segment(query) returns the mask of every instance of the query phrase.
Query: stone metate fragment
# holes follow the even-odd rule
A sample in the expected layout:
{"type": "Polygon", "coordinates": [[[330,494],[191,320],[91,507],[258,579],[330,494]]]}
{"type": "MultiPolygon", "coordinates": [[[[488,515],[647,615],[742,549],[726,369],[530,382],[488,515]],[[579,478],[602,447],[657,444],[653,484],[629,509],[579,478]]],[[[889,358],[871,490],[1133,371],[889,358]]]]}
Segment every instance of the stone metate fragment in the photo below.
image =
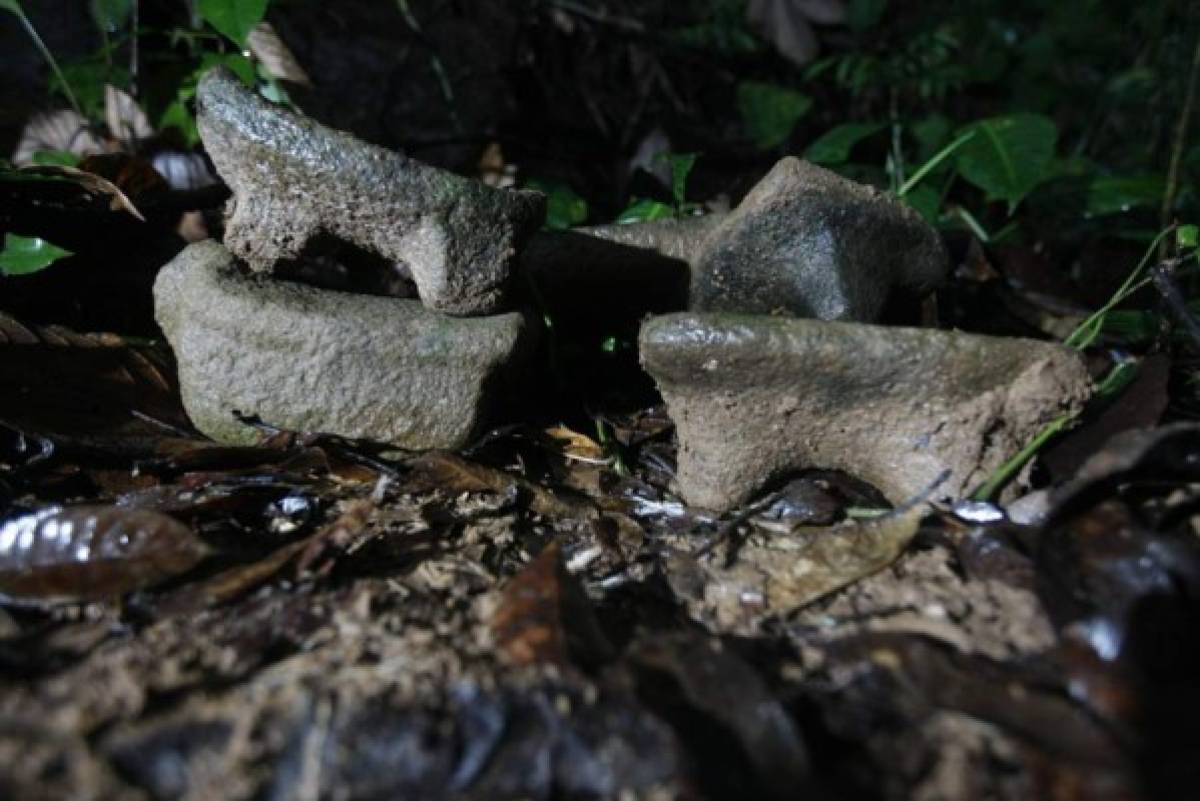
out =
{"type": "Polygon", "coordinates": [[[260,416],[267,423],[290,430],[324,432],[391,443],[407,449],[454,448],[466,444],[477,431],[495,394],[519,365],[530,328],[520,312],[480,318],[452,318],[428,310],[415,300],[348,294],[245,273],[222,245],[208,240],[189,246],[161,271],[154,286],[156,318],[175,351],[184,405],[195,426],[215,439],[236,444],[255,440],[255,432],[235,419],[233,411],[260,416]]]}
{"type": "Polygon", "coordinates": [[[566,306],[574,296],[590,303],[596,289],[615,285],[628,297],[630,287],[642,286],[663,299],[647,307],[653,312],[670,303],[676,310],[723,311],[871,322],[878,320],[889,296],[898,289],[921,296],[944,279],[949,261],[940,237],[918,214],[887,193],[845,179],[829,171],[792,157],[780,160],[732,212],[687,218],[539,233],[522,256],[522,266],[557,305],[566,306]]]}
{"type": "Polygon", "coordinates": [[[724,511],[749,499],[772,480],[805,468],[841,469],[873,484],[895,503],[901,503],[930,485],[946,470],[950,477],[939,486],[939,497],[957,497],[971,490],[1057,416],[1080,409],[1091,387],[1080,355],[1060,345],[1022,339],[1006,339],[944,331],[749,315],[681,313],[649,319],[640,333],[641,360],[660,388],[679,435],[678,486],[689,504],[724,511]]]}
{"type": "Polygon", "coordinates": [[[693,262],[689,309],[698,310],[790,315],[828,320],[876,321],[892,289],[903,288],[920,295],[942,281],[949,261],[939,234],[916,213],[888,193],[846,179],[813,164],[792,157],[781,159],[741,202],[738,207],[709,232],[693,262]]]}
{"type": "Polygon", "coordinates": [[[257,271],[269,272],[282,262],[294,262],[331,239],[392,263],[412,277],[424,305],[452,315],[480,315],[504,310],[511,268],[519,249],[544,219],[545,198],[538,192],[495,189],[358,140],[271,103],[246,88],[231,72],[219,68],[204,75],[197,92],[199,132],[218,172],[233,191],[224,237],[227,248],[257,271]]]}

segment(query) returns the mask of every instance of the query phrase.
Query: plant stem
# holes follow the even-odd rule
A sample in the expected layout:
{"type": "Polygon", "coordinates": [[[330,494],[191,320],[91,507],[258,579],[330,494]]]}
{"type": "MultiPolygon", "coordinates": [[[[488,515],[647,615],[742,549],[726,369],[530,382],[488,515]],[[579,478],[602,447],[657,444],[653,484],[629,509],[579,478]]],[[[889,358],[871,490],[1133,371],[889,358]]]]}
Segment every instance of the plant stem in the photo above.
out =
{"type": "MultiPolygon", "coordinates": [[[[1173,139],[1172,151],[1168,169],[1160,216],[1161,227],[1165,228],[1172,223],[1172,213],[1178,189],[1180,167],[1187,140],[1188,129],[1196,95],[1198,74],[1200,74],[1200,34],[1198,34],[1190,69],[1184,101],[1177,123],[1173,139]]],[[[1166,260],[1169,243],[1164,240],[1159,246],[1159,261],[1166,260]]]]}
{"type": "Polygon", "coordinates": [[[903,197],[914,188],[933,170],[948,158],[964,144],[975,136],[975,131],[969,131],[956,139],[932,157],[923,165],[905,182],[900,187],[897,193],[898,197],[903,197]]]}
{"type": "Polygon", "coordinates": [[[1036,454],[1046,443],[1060,432],[1076,418],[1075,414],[1063,414],[1049,423],[1024,447],[1015,455],[998,468],[971,496],[972,501],[991,501],[999,492],[1036,454]]]}
{"type": "Polygon", "coordinates": [[[1146,284],[1147,281],[1135,282],[1150,261],[1156,249],[1168,235],[1174,232],[1176,226],[1170,225],[1158,234],[1147,249],[1138,265],[1134,268],[1121,286],[1105,304],[1081,323],[1064,341],[1065,345],[1081,350],[1091,344],[1099,334],[1101,324],[1105,315],[1131,294],[1146,284]]]}
{"type": "Polygon", "coordinates": [[[15,4],[16,14],[33,42],[49,65],[52,71],[62,86],[69,103],[81,118],[85,117],[80,105],[52,54],[25,13],[20,4],[15,4]]]}

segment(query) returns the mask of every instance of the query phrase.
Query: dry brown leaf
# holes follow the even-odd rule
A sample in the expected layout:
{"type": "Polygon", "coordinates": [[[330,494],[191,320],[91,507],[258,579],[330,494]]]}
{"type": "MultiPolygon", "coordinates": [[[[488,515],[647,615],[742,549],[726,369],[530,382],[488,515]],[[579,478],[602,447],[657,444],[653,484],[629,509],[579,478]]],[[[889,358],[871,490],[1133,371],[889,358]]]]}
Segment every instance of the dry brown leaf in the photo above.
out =
{"type": "Polygon", "coordinates": [[[105,152],[105,147],[99,138],[92,132],[86,119],[75,111],[69,109],[35,114],[25,125],[11,159],[14,165],[20,167],[32,165],[35,153],[42,151],[62,151],[81,156],[105,152]]]}
{"type": "Polygon", "coordinates": [[[749,0],[746,9],[746,17],[750,27],[764,39],[772,44],[779,54],[792,63],[802,66],[811,61],[817,54],[819,47],[813,28],[813,23],[827,25],[844,23],[846,16],[846,5],[844,0],[749,0]]]}
{"type": "Polygon", "coordinates": [[[63,178],[79,187],[89,194],[106,196],[110,198],[109,208],[114,211],[126,211],[144,223],[145,218],[120,188],[105,178],[78,168],[55,165],[40,165],[22,168],[19,172],[33,175],[63,178]]]}
{"type": "Polygon", "coordinates": [[[248,45],[251,52],[263,65],[271,76],[277,79],[307,87],[313,86],[311,80],[292,52],[282,40],[269,22],[262,21],[248,35],[248,45]]]}
{"type": "Polygon", "coordinates": [[[138,143],[154,137],[155,131],[148,118],[135,99],[124,91],[107,83],[104,88],[105,106],[105,120],[110,136],[114,138],[127,150],[133,151],[138,143]]]}
{"type": "Polygon", "coordinates": [[[558,494],[543,486],[496,469],[465,460],[453,454],[441,451],[431,451],[416,458],[409,464],[413,471],[411,486],[418,490],[439,490],[453,494],[481,492],[500,494],[518,493],[525,497],[530,511],[550,519],[592,519],[599,513],[594,505],[585,500],[558,494]]]}

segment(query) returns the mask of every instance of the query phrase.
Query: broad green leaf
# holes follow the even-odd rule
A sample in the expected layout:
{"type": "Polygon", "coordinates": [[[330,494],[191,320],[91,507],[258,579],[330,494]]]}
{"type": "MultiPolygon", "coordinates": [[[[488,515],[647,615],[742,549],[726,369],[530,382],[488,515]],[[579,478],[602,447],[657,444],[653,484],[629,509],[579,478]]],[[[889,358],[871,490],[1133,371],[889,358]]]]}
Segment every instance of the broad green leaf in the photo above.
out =
{"type": "Polygon", "coordinates": [[[0,10],[6,10],[24,18],[25,15],[23,9],[18,1],[19,0],[0,0],[0,10]]]}
{"type": "Polygon", "coordinates": [[[699,154],[691,153],[671,154],[667,156],[671,168],[672,184],[672,193],[677,208],[682,208],[686,201],[686,188],[688,179],[699,154]]]}
{"type": "Polygon", "coordinates": [[[251,60],[239,53],[205,53],[201,60],[198,68],[190,79],[190,83],[194,88],[201,76],[215,66],[224,66],[232,72],[249,88],[254,88],[256,72],[254,65],[251,60]]]}
{"type": "Polygon", "coordinates": [[[939,113],[933,113],[913,123],[908,127],[908,131],[917,144],[916,160],[922,162],[928,160],[950,141],[953,130],[953,124],[947,116],[939,113]]]}
{"type": "Polygon", "coordinates": [[[1196,248],[1200,239],[1200,226],[1193,224],[1187,224],[1179,227],[1176,232],[1176,241],[1179,248],[1196,248]]]}
{"type": "Polygon", "coordinates": [[[1057,126],[1049,119],[1038,114],[1019,113],[1012,115],[981,120],[965,128],[963,132],[974,132],[975,136],[957,151],[957,167],[962,177],[985,192],[989,200],[1007,200],[1010,213],[1025,196],[1049,176],[1057,138],[1057,126]]]}
{"type": "Polygon", "coordinates": [[[50,150],[38,150],[33,153],[32,158],[33,164],[41,166],[49,165],[52,166],[61,166],[76,167],[82,159],[79,155],[68,151],[50,150]]]}
{"type": "Polygon", "coordinates": [[[124,27],[130,16],[132,9],[132,0],[91,0],[90,5],[91,15],[97,27],[109,33],[117,31],[124,27]]]}
{"type": "Polygon", "coordinates": [[[1136,208],[1157,208],[1161,202],[1165,184],[1162,176],[1152,175],[1144,176],[1120,177],[1100,176],[1088,182],[1086,191],[1085,210],[1088,216],[1099,216],[1126,212],[1136,208]]]}
{"type": "Polygon", "coordinates": [[[915,210],[930,224],[937,223],[939,216],[941,199],[939,193],[932,187],[926,184],[916,186],[901,197],[902,201],[915,210]]]}
{"type": "Polygon", "coordinates": [[[887,123],[845,123],[831,129],[809,145],[805,152],[805,158],[813,163],[827,165],[843,164],[847,161],[854,146],[863,140],[886,128],[887,123]]]}
{"type": "Polygon", "coordinates": [[[669,205],[649,199],[637,199],[618,216],[615,223],[622,224],[669,218],[675,216],[675,210],[669,205]]]}
{"type": "Polygon", "coordinates": [[[581,224],[586,220],[588,213],[588,205],[585,199],[581,197],[567,184],[555,181],[533,179],[527,182],[527,187],[543,192],[547,198],[547,210],[545,228],[560,230],[567,229],[581,224]]]}
{"type": "Polygon", "coordinates": [[[247,45],[247,38],[252,29],[263,20],[270,0],[199,0],[196,9],[200,16],[215,29],[244,49],[247,45]]]}
{"type": "Polygon", "coordinates": [[[71,254],[71,252],[36,237],[25,237],[7,233],[4,242],[4,246],[0,253],[0,274],[8,276],[23,275],[36,272],[71,254]]]}
{"type": "Polygon", "coordinates": [[[762,149],[768,149],[779,145],[786,141],[795,125],[810,109],[813,101],[806,95],[777,85],[755,82],[745,82],[738,85],[737,96],[738,107],[746,128],[755,144],[762,149]]]}

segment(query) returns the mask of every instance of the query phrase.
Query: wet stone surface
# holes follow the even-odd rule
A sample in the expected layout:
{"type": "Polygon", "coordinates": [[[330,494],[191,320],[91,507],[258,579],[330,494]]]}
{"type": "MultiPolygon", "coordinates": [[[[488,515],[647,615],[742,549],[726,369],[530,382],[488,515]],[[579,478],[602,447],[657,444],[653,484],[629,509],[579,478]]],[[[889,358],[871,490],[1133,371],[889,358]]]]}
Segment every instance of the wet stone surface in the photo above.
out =
{"type": "Polygon", "coordinates": [[[676,314],[653,318],[643,326],[640,339],[642,361],[661,389],[680,438],[678,484],[684,499],[700,507],[725,510],[747,500],[771,481],[798,469],[841,469],[876,486],[895,504],[915,496],[949,470],[949,476],[938,489],[938,497],[959,497],[972,490],[1050,421],[1081,406],[1091,387],[1083,362],[1075,352],[1054,344],[940,331],[729,314],[676,314]]]}
{"type": "Polygon", "coordinates": [[[293,263],[338,247],[390,262],[413,279],[424,305],[454,315],[477,315],[505,311],[514,257],[528,236],[541,225],[545,198],[536,192],[495,189],[357,140],[272,104],[248,90],[229,71],[215,70],[203,77],[197,92],[199,131],[221,178],[233,189],[225,235],[226,247],[258,271],[270,272],[282,263],[293,263]]]}
{"type": "Polygon", "coordinates": [[[297,431],[315,431],[372,439],[406,448],[450,448],[464,445],[478,429],[507,381],[517,380],[532,332],[524,316],[516,312],[482,318],[454,318],[428,311],[418,301],[347,294],[244,273],[223,246],[211,241],[190,246],[160,272],[155,288],[157,318],[175,352],[185,408],[196,427],[223,442],[252,442],[258,433],[236,420],[233,411],[256,416],[271,425],[297,431]]]}

